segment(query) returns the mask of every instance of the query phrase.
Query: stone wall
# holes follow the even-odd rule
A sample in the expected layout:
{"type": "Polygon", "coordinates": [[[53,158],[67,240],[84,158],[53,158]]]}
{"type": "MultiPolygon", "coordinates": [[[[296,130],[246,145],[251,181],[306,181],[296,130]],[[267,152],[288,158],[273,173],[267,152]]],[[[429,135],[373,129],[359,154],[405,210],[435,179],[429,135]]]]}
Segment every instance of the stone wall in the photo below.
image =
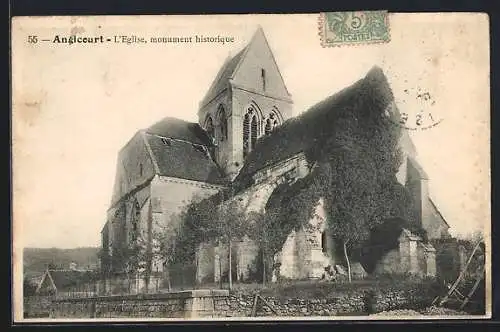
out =
{"type": "MultiPolygon", "coordinates": [[[[433,283],[410,283],[398,280],[382,285],[374,281],[349,284],[322,283],[307,284],[303,287],[297,284],[281,289],[275,287],[261,290],[262,299],[258,299],[256,307],[256,316],[304,317],[319,316],[360,316],[383,311],[403,309],[419,309],[430,305],[436,293],[433,283]]],[[[249,289],[232,291],[222,290],[195,290],[171,293],[64,299],[54,299],[49,309],[51,318],[134,318],[200,318],[251,317],[255,299],[255,292],[249,289]]]]}
{"type": "MultiPolygon", "coordinates": [[[[152,210],[151,216],[152,220],[151,224],[152,230],[167,233],[170,237],[165,240],[170,241],[174,241],[174,237],[181,224],[182,220],[179,215],[182,211],[189,203],[199,201],[218,193],[222,187],[194,181],[173,178],[162,176],[156,176],[151,183],[151,192],[152,210]]],[[[163,272],[163,265],[158,262],[153,262],[153,272],[163,272]]],[[[158,250],[158,246],[154,246],[153,250],[158,250]]],[[[150,216],[146,213],[146,217],[150,216]]]]}
{"type": "MultiPolygon", "coordinates": [[[[278,316],[296,316],[334,316],[340,313],[357,313],[362,314],[364,311],[364,305],[363,292],[350,294],[346,293],[331,298],[315,299],[305,299],[291,298],[285,299],[277,297],[264,297],[264,300],[271,305],[274,310],[278,313],[278,316]]],[[[215,301],[215,309],[220,317],[251,317],[254,300],[254,295],[236,295],[234,294],[226,298],[220,298],[215,301]]],[[[259,300],[257,307],[256,316],[277,316],[270,307],[259,300]]]]}
{"type": "MultiPolygon", "coordinates": [[[[412,308],[422,308],[429,305],[434,298],[434,294],[419,287],[404,289],[394,289],[388,288],[373,290],[354,286],[350,289],[338,291],[313,298],[298,298],[275,296],[263,296],[265,303],[259,299],[257,305],[256,316],[304,317],[325,316],[346,316],[357,315],[362,316],[383,311],[412,308]]],[[[255,294],[233,293],[229,297],[218,297],[214,302],[214,307],[218,317],[251,317],[255,298],[255,294]]]]}
{"type": "Polygon", "coordinates": [[[131,275],[129,279],[125,276],[111,276],[104,280],[100,280],[95,283],[95,286],[97,290],[97,294],[102,296],[107,295],[122,295],[127,294],[150,293],[156,293],[163,285],[164,281],[162,277],[162,273],[158,273],[154,272],[149,277],[149,282],[145,282],[148,280],[141,274],[131,275]]]}
{"type": "Polygon", "coordinates": [[[53,297],[51,296],[26,296],[23,300],[23,310],[24,318],[38,318],[49,317],[50,313],[50,309],[53,297]]]}
{"type": "Polygon", "coordinates": [[[189,203],[198,201],[211,196],[219,192],[223,188],[220,186],[210,185],[205,183],[162,176],[156,176],[151,183],[151,189],[153,221],[153,227],[159,225],[165,225],[172,222],[172,229],[175,229],[175,223],[179,223],[178,215],[189,203]]]}
{"type": "MultiPolygon", "coordinates": [[[[466,241],[462,241],[455,238],[450,238],[446,239],[442,239],[431,241],[436,250],[435,254],[436,258],[436,270],[439,278],[448,283],[453,283],[459,275],[462,270],[465,266],[470,254],[471,254],[474,246],[474,243],[466,241]]],[[[468,269],[467,278],[469,278],[471,273],[475,276],[476,268],[484,263],[484,253],[483,248],[480,248],[478,253],[476,253],[468,269]]]]}
{"type": "MultiPolygon", "coordinates": [[[[308,171],[307,162],[304,154],[300,153],[275,165],[259,171],[255,176],[255,185],[244,191],[237,194],[233,199],[238,200],[246,213],[263,211],[269,198],[278,185],[282,182],[297,178],[304,177],[308,171]]],[[[223,246],[215,248],[207,243],[201,244],[197,253],[199,265],[197,275],[198,280],[214,280],[217,282],[220,274],[225,275],[228,271],[228,253],[227,246],[223,246]]],[[[235,241],[232,248],[233,260],[236,277],[235,280],[248,281],[251,275],[255,273],[255,265],[259,250],[258,246],[250,238],[245,238],[241,241],[235,241]]],[[[292,260],[297,255],[296,251],[291,255],[283,255],[292,260]]],[[[300,232],[301,239],[306,240],[306,233],[300,232]]],[[[305,278],[310,271],[306,268],[305,278]]],[[[311,254],[309,248],[307,254],[311,254]]],[[[305,248],[304,245],[301,250],[305,248]]]]}
{"type": "Polygon", "coordinates": [[[409,274],[432,277],[436,276],[436,258],[434,246],[424,243],[420,237],[416,236],[404,228],[399,238],[399,248],[387,252],[378,262],[374,271],[376,275],[387,274],[409,274]]]}
{"type": "Polygon", "coordinates": [[[217,317],[217,312],[214,311],[214,303],[220,297],[228,297],[228,291],[222,290],[194,290],[173,293],[119,296],[94,297],[90,298],[60,299],[52,301],[50,313],[50,318],[116,318],[125,317],[129,318],[133,317],[144,318],[185,318],[208,317],[217,317]]]}
{"type": "Polygon", "coordinates": [[[323,199],[320,199],[317,205],[313,216],[307,225],[296,231],[293,231],[287,238],[280,252],[276,255],[276,259],[280,264],[280,276],[289,279],[321,279],[327,266],[332,266],[336,263],[334,243],[331,234],[327,233],[323,244],[323,234],[326,230],[326,214],[323,199]]]}
{"type": "Polygon", "coordinates": [[[131,317],[138,317],[143,318],[150,317],[159,318],[163,317],[182,318],[184,315],[184,304],[181,298],[156,299],[148,298],[139,300],[129,297],[117,297],[119,296],[96,299],[71,299],[55,301],[52,307],[51,314],[51,318],[108,318],[131,317]]]}

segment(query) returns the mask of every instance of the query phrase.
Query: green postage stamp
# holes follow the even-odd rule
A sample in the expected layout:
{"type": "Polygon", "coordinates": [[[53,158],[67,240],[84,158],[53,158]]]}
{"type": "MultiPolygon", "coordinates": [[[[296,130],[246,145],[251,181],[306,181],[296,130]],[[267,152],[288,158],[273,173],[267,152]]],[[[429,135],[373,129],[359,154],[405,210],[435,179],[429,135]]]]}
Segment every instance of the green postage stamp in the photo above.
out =
{"type": "Polygon", "coordinates": [[[390,31],[387,11],[356,11],[354,12],[329,12],[320,14],[319,32],[321,39],[321,43],[322,47],[349,45],[379,43],[390,42],[390,31]]]}

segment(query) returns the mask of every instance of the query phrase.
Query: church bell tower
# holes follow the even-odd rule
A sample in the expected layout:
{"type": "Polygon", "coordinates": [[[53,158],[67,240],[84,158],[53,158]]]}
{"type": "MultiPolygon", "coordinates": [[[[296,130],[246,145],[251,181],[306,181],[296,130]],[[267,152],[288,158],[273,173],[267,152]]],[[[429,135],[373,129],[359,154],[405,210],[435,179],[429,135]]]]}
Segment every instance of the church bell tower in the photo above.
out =
{"type": "Polygon", "coordinates": [[[239,52],[225,61],[215,78],[207,93],[201,102],[198,114],[200,126],[207,131],[215,144],[214,158],[230,180],[234,179],[243,165],[247,156],[254,150],[258,139],[265,135],[270,135],[274,129],[292,116],[292,107],[293,103],[268,42],[261,27],[259,27],[248,44],[239,52]]]}

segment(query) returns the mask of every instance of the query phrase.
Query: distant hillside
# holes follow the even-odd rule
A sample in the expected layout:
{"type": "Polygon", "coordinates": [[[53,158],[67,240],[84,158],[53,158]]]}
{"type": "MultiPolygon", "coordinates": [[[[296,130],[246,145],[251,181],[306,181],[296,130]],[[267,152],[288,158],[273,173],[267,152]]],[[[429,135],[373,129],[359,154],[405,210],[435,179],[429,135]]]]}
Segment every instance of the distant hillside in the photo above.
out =
{"type": "Polygon", "coordinates": [[[53,264],[59,268],[69,268],[70,262],[75,262],[77,266],[82,268],[90,266],[95,268],[98,264],[98,255],[99,248],[93,247],[82,247],[80,248],[69,249],[51,248],[25,248],[23,252],[23,263],[25,276],[30,277],[44,272],[49,264],[53,264]]]}

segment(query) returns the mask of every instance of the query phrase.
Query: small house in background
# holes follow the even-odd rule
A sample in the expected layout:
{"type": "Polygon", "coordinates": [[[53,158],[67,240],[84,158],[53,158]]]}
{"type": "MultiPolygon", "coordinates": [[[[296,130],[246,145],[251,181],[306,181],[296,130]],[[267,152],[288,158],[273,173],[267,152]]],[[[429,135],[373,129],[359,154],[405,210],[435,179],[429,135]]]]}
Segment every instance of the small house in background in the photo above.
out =
{"type": "Polygon", "coordinates": [[[95,282],[96,280],[95,275],[92,271],[86,270],[77,270],[74,265],[70,265],[70,269],[47,269],[43,275],[37,287],[36,292],[37,295],[48,295],[69,296],[73,296],[77,297],[81,295],[91,295],[95,293],[95,282]]]}

